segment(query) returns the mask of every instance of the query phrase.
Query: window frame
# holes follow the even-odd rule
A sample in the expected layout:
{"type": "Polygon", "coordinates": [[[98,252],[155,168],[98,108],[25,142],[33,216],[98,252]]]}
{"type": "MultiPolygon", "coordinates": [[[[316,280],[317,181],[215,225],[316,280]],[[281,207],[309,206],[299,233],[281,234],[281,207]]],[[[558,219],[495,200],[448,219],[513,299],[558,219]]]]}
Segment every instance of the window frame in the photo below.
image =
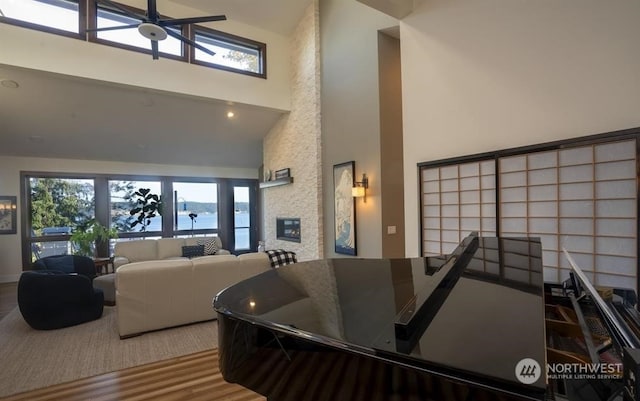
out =
{"type": "Polygon", "coordinates": [[[58,35],[81,40],[85,40],[86,27],[82,21],[86,21],[87,9],[87,0],[67,0],[71,2],[78,3],[78,33],[68,31],[34,23],[12,18],[10,17],[0,15],[0,23],[3,23],[37,31],[58,35]]]}
{"type": "MultiPolygon", "coordinates": [[[[109,185],[109,181],[142,181],[159,182],[162,199],[165,199],[164,195],[166,183],[161,176],[141,176],[137,175],[133,176],[123,175],[105,175],[106,181],[104,188],[107,195],[105,200],[107,208],[106,213],[102,210],[100,210],[100,219],[96,217],[104,226],[111,227],[111,195],[109,185]]],[[[141,232],[136,229],[136,231],[126,232],[118,232],[118,238],[140,238],[149,237],[164,236],[165,227],[164,208],[163,209],[163,215],[161,215],[161,230],[157,231],[151,231],[141,232]]],[[[96,209],[96,215],[98,215],[99,211],[96,209]]]]}
{"type": "Polygon", "coordinates": [[[70,241],[71,234],[59,234],[42,236],[30,236],[32,229],[31,201],[31,193],[30,178],[48,178],[90,180],[94,180],[94,195],[95,199],[94,208],[94,218],[99,221],[98,215],[97,186],[95,177],[91,175],[76,173],[69,173],[59,174],[47,172],[21,172],[20,175],[21,208],[20,216],[22,257],[23,261],[23,269],[31,265],[31,247],[32,243],[52,242],[63,241],[70,241]]]}
{"type": "MultiPolygon", "coordinates": [[[[91,174],[43,171],[20,171],[20,216],[22,259],[23,270],[31,269],[31,245],[35,242],[69,241],[70,235],[66,234],[41,236],[31,236],[31,193],[29,181],[32,177],[45,178],[76,179],[94,180],[95,208],[95,220],[110,228],[111,194],[109,188],[109,181],[159,181],[163,203],[162,231],[144,232],[138,231],[119,233],[119,239],[142,239],[150,236],[167,238],[182,237],[192,234],[191,230],[178,230],[173,228],[173,218],[165,218],[173,215],[173,182],[213,183],[217,184],[218,196],[218,227],[214,229],[195,229],[192,235],[218,235],[226,249],[236,254],[257,251],[257,234],[260,229],[261,222],[257,219],[258,191],[258,179],[238,179],[211,177],[144,175],[102,174],[91,174]],[[239,183],[250,187],[250,202],[252,203],[250,249],[234,252],[233,233],[234,213],[233,196],[233,187],[239,183]]],[[[109,250],[107,244],[102,244],[102,247],[97,250],[99,254],[107,254],[109,250]]]]}
{"type": "MultiPolygon", "coordinates": [[[[221,186],[220,181],[215,179],[211,180],[196,179],[192,178],[183,181],[172,177],[172,183],[189,183],[212,184],[216,184],[218,209],[218,223],[217,221],[218,228],[214,229],[201,228],[187,229],[178,229],[174,226],[175,220],[174,222],[175,202],[175,189],[172,185],[167,190],[172,200],[171,207],[171,214],[170,225],[175,236],[205,235],[210,234],[215,230],[216,234],[220,235],[221,225],[220,221],[221,217],[221,186]]],[[[223,243],[226,248],[227,244],[223,242],[223,243]]],[[[177,203],[181,203],[179,199],[177,203]]],[[[164,219],[163,221],[163,228],[164,226],[164,219]]]]}
{"type": "MultiPolygon", "coordinates": [[[[251,48],[258,51],[260,71],[258,73],[195,59],[195,48],[181,41],[182,56],[161,52],[162,57],[195,65],[259,78],[267,79],[267,45],[261,42],[206,27],[201,25],[194,24],[180,26],[181,35],[194,41],[196,33],[236,46],[251,48]]],[[[4,16],[0,16],[0,23],[4,23],[38,31],[72,38],[125,50],[151,55],[151,50],[105,39],[99,39],[96,31],[87,31],[87,29],[95,29],[97,25],[98,8],[118,14],[122,14],[117,10],[101,4],[99,5],[93,0],[68,0],[78,4],[78,33],[71,32],[4,16]]],[[[118,5],[135,13],[144,15],[146,11],[123,4],[117,3],[118,5]]],[[[174,18],[168,16],[162,18],[174,18]]]]}
{"type": "MultiPolygon", "coordinates": [[[[98,37],[98,32],[94,31],[85,32],[87,42],[100,44],[140,53],[152,55],[151,49],[142,48],[124,43],[103,39],[98,37]]],[[[95,7],[89,5],[89,11],[87,21],[87,29],[97,29],[98,10],[100,9],[122,16],[127,17],[117,9],[111,8],[105,5],[100,5],[90,0],[90,4],[95,4],[95,7]]],[[[188,45],[181,41],[181,56],[176,55],[159,51],[159,53],[164,58],[188,62],[188,45]]],[[[136,8],[118,3],[123,8],[135,13],[144,15],[146,11],[141,9],[136,8]]],[[[189,34],[186,26],[180,26],[180,35],[185,36],[189,34]]]]}
{"type": "Polygon", "coordinates": [[[229,187],[227,191],[227,199],[226,203],[231,209],[232,214],[229,222],[230,228],[227,243],[229,243],[229,250],[234,253],[239,254],[254,252],[257,250],[258,235],[259,231],[258,212],[258,181],[249,179],[233,179],[228,182],[229,187]],[[249,228],[249,236],[250,248],[236,249],[235,236],[235,228],[248,228],[246,227],[236,227],[235,222],[235,187],[247,187],[249,191],[249,204],[250,208],[249,215],[250,223],[249,228]]]}
{"type": "Polygon", "coordinates": [[[196,35],[201,35],[216,40],[228,43],[229,45],[255,49],[258,53],[259,72],[248,71],[201,60],[195,59],[195,48],[189,46],[190,62],[196,65],[200,65],[222,70],[267,79],[267,65],[266,61],[267,47],[265,43],[260,42],[227,33],[198,25],[193,25],[189,31],[189,39],[196,42],[196,35]]]}

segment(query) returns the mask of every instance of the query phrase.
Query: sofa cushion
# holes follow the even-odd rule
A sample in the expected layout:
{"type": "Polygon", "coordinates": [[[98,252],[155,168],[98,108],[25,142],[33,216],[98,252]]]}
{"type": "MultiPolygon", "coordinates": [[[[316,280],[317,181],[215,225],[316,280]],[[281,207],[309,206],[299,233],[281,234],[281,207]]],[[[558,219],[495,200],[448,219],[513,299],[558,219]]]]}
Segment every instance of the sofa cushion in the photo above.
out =
{"type": "Polygon", "coordinates": [[[191,271],[191,261],[187,259],[180,260],[157,260],[133,263],[120,267],[116,273],[116,297],[118,328],[120,336],[125,336],[166,327],[176,326],[197,321],[194,316],[192,298],[192,284],[194,280],[191,271]]]}
{"type": "Polygon", "coordinates": [[[203,239],[204,240],[213,240],[215,243],[215,245],[219,251],[224,251],[222,245],[222,243],[220,237],[216,236],[212,236],[210,237],[195,237],[185,238],[185,245],[195,245],[202,244],[203,239]]]}
{"type": "Polygon", "coordinates": [[[157,240],[157,255],[154,259],[166,259],[182,255],[182,247],[185,245],[189,245],[191,244],[186,244],[184,238],[162,238],[157,240]]]}
{"type": "Polygon", "coordinates": [[[215,255],[224,254],[229,254],[229,251],[222,249],[222,244],[220,238],[216,236],[210,237],[167,238],[149,240],[142,240],[120,241],[116,243],[114,254],[114,267],[117,268],[125,264],[150,260],[162,260],[182,257],[182,246],[187,245],[198,245],[198,242],[204,239],[213,240],[218,249],[215,255]]]}
{"type": "Polygon", "coordinates": [[[184,257],[191,258],[201,256],[205,256],[205,255],[204,251],[205,249],[204,245],[192,245],[188,246],[184,245],[186,246],[182,246],[182,256],[184,257]]]}
{"type": "Polygon", "coordinates": [[[212,306],[213,298],[223,289],[255,275],[271,270],[268,256],[264,253],[258,254],[244,254],[237,257],[233,255],[215,255],[199,257],[191,259],[181,258],[177,259],[155,260],[128,264],[120,267],[116,273],[116,292],[118,331],[120,335],[124,337],[148,331],[202,321],[215,319],[216,313],[212,306]]]}
{"type": "Polygon", "coordinates": [[[133,240],[129,241],[120,241],[115,244],[114,254],[118,256],[126,257],[129,262],[137,262],[157,259],[157,240],[133,240]]]}
{"type": "Polygon", "coordinates": [[[192,264],[196,270],[210,268],[214,266],[219,263],[230,262],[235,262],[238,258],[234,255],[206,255],[206,256],[193,259],[192,264]]]}
{"type": "Polygon", "coordinates": [[[244,279],[270,270],[270,263],[267,254],[262,252],[260,253],[250,253],[242,254],[237,256],[238,261],[234,273],[238,274],[238,276],[234,277],[235,282],[238,282],[244,279]]]}
{"type": "Polygon", "coordinates": [[[200,245],[204,246],[204,254],[207,255],[214,255],[219,251],[220,247],[219,248],[218,243],[216,240],[217,237],[208,237],[206,238],[201,238],[197,240],[197,244],[200,245]]]}

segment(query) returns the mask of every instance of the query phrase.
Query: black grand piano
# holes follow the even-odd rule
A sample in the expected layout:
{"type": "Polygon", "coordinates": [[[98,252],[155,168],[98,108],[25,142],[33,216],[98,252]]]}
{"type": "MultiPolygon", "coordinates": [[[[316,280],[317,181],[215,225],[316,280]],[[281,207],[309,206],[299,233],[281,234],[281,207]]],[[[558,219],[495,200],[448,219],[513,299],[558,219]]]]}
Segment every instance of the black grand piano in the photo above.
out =
{"type": "Polygon", "coordinates": [[[621,366],[624,349],[638,347],[638,320],[635,308],[635,292],[615,290],[601,295],[577,272],[564,284],[543,284],[541,242],[535,238],[483,238],[473,234],[463,240],[451,255],[406,259],[326,259],[287,265],[246,280],[223,291],[214,298],[214,307],[218,314],[220,369],[226,381],[240,384],[274,401],[475,400],[623,400],[624,388],[621,369],[607,370],[606,374],[574,374],[575,366],[621,366]],[[548,365],[554,366],[554,377],[547,378],[548,365]]]}

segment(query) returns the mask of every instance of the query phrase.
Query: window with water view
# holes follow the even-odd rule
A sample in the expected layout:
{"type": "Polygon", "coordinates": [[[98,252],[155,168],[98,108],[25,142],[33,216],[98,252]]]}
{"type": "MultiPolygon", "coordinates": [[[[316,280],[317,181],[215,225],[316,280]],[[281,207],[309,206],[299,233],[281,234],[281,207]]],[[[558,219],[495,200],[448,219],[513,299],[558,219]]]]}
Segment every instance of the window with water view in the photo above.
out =
{"type": "Polygon", "coordinates": [[[64,254],[79,254],[78,246],[71,240],[74,233],[84,231],[96,222],[118,232],[118,238],[103,244],[97,244],[93,249],[97,256],[111,256],[116,241],[178,237],[205,236],[219,236],[226,247],[237,254],[257,249],[255,234],[257,230],[253,207],[257,194],[257,180],[245,180],[188,178],[155,177],[151,178],[123,176],[112,177],[98,174],[89,176],[49,173],[21,173],[28,196],[23,199],[24,210],[28,211],[28,218],[23,220],[23,261],[26,267],[41,257],[64,254]],[[152,218],[147,212],[140,218],[140,211],[145,209],[144,204],[155,204],[152,218]],[[221,214],[227,214],[226,218],[221,218],[221,214]]]}

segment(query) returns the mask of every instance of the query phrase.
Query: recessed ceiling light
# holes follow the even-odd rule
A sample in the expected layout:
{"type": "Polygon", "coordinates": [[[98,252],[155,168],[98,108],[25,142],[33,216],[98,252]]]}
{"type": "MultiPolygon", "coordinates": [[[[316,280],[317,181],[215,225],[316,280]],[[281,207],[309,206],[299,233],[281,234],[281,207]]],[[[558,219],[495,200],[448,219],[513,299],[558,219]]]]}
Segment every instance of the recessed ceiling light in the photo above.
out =
{"type": "Polygon", "coordinates": [[[1,80],[0,81],[0,85],[1,85],[6,88],[9,88],[14,89],[19,87],[19,85],[16,81],[8,79],[3,79],[1,80]]]}
{"type": "Polygon", "coordinates": [[[230,111],[227,113],[227,117],[229,118],[233,118],[235,116],[234,112],[230,111]]]}

